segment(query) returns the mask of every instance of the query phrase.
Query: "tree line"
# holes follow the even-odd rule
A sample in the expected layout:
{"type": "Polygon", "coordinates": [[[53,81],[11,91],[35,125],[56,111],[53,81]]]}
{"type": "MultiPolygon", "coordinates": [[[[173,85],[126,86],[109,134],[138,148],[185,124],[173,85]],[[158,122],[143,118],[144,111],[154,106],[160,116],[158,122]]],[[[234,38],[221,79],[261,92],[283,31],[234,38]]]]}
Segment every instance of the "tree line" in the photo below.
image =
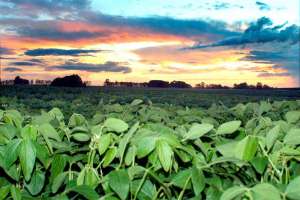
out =
{"type": "MultiPolygon", "coordinates": [[[[151,80],[148,82],[137,83],[135,82],[125,82],[113,81],[113,82],[108,79],[106,79],[104,83],[104,87],[142,87],[165,88],[193,88],[191,85],[183,81],[175,81],[170,82],[162,80],[151,80]]],[[[270,89],[273,88],[265,84],[259,82],[255,85],[252,85],[245,82],[233,85],[233,87],[224,86],[220,84],[208,84],[201,82],[202,83],[196,84],[194,88],[203,89],[270,89]]],[[[59,77],[54,79],[50,84],[50,86],[63,87],[85,87],[89,85],[89,82],[83,82],[79,75],[73,74],[74,75],[66,76],[61,78],[59,77]]],[[[13,80],[13,85],[29,85],[31,81],[24,79],[18,76],[13,80]]]]}

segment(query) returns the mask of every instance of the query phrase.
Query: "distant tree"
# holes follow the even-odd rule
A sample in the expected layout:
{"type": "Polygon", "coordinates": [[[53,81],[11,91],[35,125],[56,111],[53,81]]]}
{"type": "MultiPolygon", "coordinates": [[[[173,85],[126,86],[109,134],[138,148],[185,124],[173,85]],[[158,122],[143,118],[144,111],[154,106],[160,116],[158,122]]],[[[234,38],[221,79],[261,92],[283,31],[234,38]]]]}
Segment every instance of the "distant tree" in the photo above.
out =
{"type": "Polygon", "coordinates": [[[248,89],[249,87],[247,83],[246,82],[242,82],[244,83],[234,84],[234,89],[248,89]]]}
{"type": "Polygon", "coordinates": [[[19,76],[18,76],[16,77],[15,77],[14,81],[14,85],[29,85],[29,80],[25,79],[23,79],[19,76]]]}
{"type": "Polygon", "coordinates": [[[67,76],[66,76],[62,78],[57,78],[52,81],[51,86],[64,87],[83,87],[87,86],[85,85],[80,77],[80,76],[73,74],[75,75],[67,76]]]}
{"type": "Polygon", "coordinates": [[[259,81],[256,85],[256,89],[263,89],[263,84],[260,82],[259,81]]]}
{"type": "Polygon", "coordinates": [[[160,80],[151,80],[150,82],[149,80],[148,87],[154,87],[165,88],[169,87],[169,82],[164,81],[160,80]]]}
{"type": "Polygon", "coordinates": [[[205,82],[202,82],[195,85],[196,88],[204,89],[206,86],[205,82]]]}
{"type": "Polygon", "coordinates": [[[172,81],[169,85],[169,87],[176,88],[191,88],[192,86],[186,83],[187,82],[179,81],[172,81]]]}

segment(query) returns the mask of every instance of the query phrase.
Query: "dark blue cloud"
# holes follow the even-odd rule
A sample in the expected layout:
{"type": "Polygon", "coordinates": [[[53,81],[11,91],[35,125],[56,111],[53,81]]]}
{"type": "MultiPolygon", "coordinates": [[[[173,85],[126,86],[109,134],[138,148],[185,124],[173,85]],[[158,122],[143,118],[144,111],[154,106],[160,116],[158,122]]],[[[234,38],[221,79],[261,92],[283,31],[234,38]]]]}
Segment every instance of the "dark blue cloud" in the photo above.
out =
{"type": "Polygon", "coordinates": [[[13,72],[22,71],[22,69],[14,67],[9,67],[2,69],[7,72],[13,72]]]}
{"type": "Polygon", "coordinates": [[[86,55],[90,53],[96,53],[102,51],[100,50],[95,50],[77,49],[62,49],[50,48],[48,49],[38,49],[28,50],[23,54],[30,56],[47,56],[51,55],[60,56],[71,56],[86,55]]]}
{"type": "Polygon", "coordinates": [[[260,10],[271,10],[271,8],[268,4],[258,1],[256,1],[256,5],[258,6],[260,10]]]}
{"type": "Polygon", "coordinates": [[[122,65],[122,63],[114,62],[107,62],[103,64],[96,64],[82,63],[66,62],[65,64],[51,67],[51,69],[62,70],[74,70],[78,71],[95,72],[114,72],[129,73],[132,71],[131,68],[122,65]]]}
{"type": "Polygon", "coordinates": [[[9,65],[14,66],[38,66],[39,64],[34,62],[24,61],[15,61],[17,62],[13,62],[9,63],[9,65]]]}
{"type": "Polygon", "coordinates": [[[226,46],[235,46],[248,44],[259,43],[265,43],[278,41],[279,42],[290,42],[293,44],[299,42],[300,38],[299,37],[300,26],[292,25],[284,28],[285,24],[283,25],[275,26],[271,27],[272,22],[269,18],[263,17],[259,19],[258,18],[257,22],[251,24],[241,35],[237,36],[229,37],[214,43],[208,44],[197,44],[189,49],[195,49],[211,47],[226,46]]]}
{"type": "Polygon", "coordinates": [[[14,54],[14,51],[13,50],[8,48],[0,47],[0,55],[10,55],[14,54]]]}

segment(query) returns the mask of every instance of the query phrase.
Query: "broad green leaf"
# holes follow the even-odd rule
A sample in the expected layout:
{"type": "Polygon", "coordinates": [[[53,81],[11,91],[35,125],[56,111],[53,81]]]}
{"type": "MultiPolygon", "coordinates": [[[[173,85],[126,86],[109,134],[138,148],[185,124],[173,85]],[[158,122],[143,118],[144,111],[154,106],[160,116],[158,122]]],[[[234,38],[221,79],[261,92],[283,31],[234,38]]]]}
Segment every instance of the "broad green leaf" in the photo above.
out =
{"type": "Polygon", "coordinates": [[[132,147],[129,147],[125,156],[125,160],[124,160],[126,165],[128,166],[133,162],[136,155],[136,151],[137,151],[135,146],[130,146],[132,147]]]}
{"type": "Polygon", "coordinates": [[[280,127],[281,126],[277,125],[269,131],[266,136],[266,144],[268,149],[271,149],[275,142],[279,136],[280,132],[280,127]]]}
{"type": "Polygon", "coordinates": [[[284,138],[284,143],[290,145],[299,145],[300,143],[300,128],[294,128],[290,129],[284,138]]]}
{"type": "Polygon", "coordinates": [[[199,169],[195,167],[193,167],[192,170],[192,172],[191,176],[193,189],[196,196],[197,196],[202,192],[205,187],[205,178],[203,174],[202,170],[199,169]]]}
{"type": "Polygon", "coordinates": [[[172,165],[173,153],[172,149],[166,141],[162,140],[157,140],[156,144],[156,148],[158,156],[159,159],[162,166],[165,171],[169,171],[171,169],[172,165]]]}
{"type": "Polygon", "coordinates": [[[53,126],[47,123],[43,123],[45,124],[40,125],[38,129],[41,134],[45,137],[53,139],[57,141],[61,141],[61,139],[58,133],[53,127],[53,126]]]}
{"type": "Polygon", "coordinates": [[[120,133],[126,131],[128,128],[128,124],[122,120],[114,118],[108,118],[104,123],[103,125],[110,130],[115,132],[120,133]]]}
{"type": "MultiPolygon", "coordinates": [[[[155,195],[156,191],[156,187],[155,186],[151,181],[147,180],[142,184],[142,185],[137,195],[137,199],[148,200],[152,200],[152,199],[155,195]]],[[[139,187],[142,180],[143,179],[138,179],[140,180],[134,180],[131,184],[131,190],[133,194],[136,194],[138,187],[139,187]]]]}
{"type": "MultiPolygon", "coordinates": [[[[192,174],[190,173],[192,173],[191,169],[185,169],[187,170],[182,170],[180,171],[172,178],[171,183],[172,184],[180,188],[183,188],[188,180],[188,179],[192,179],[191,178],[192,174]]],[[[190,182],[187,184],[187,188],[190,189],[191,187],[191,180],[188,181],[190,182]]]]}
{"type": "Polygon", "coordinates": [[[53,160],[51,164],[50,175],[50,182],[54,182],[53,181],[56,177],[57,176],[63,172],[66,165],[66,157],[64,155],[58,154],[56,155],[55,155],[53,160]]]}
{"type": "Polygon", "coordinates": [[[105,167],[109,166],[109,165],[115,158],[117,154],[117,148],[115,147],[113,147],[109,149],[106,153],[103,160],[103,167],[105,167]]]}
{"type": "Polygon", "coordinates": [[[64,118],[64,116],[60,109],[56,108],[51,109],[48,113],[50,114],[50,117],[51,115],[54,119],[55,118],[60,121],[62,121],[64,118]]]}
{"type": "Polygon", "coordinates": [[[238,197],[242,195],[246,192],[246,188],[238,186],[234,186],[224,191],[220,199],[221,200],[234,200],[238,197]]]}
{"type": "Polygon", "coordinates": [[[300,176],[299,176],[295,178],[288,184],[286,189],[285,192],[288,198],[295,200],[296,200],[300,199],[300,176]]]}
{"type": "Polygon", "coordinates": [[[72,134],[72,136],[74,139],[75,140],[79,142],[86,142],[90,140],[90,136],[88,134],[84,133],[74,133],[76,134],[72,134]]]}
{"type": "Polygon", "coordinates": [[[101,156],[108,148],[111,142],[111,134],[103,134],[105,135],[101,135],[96,142],[97,142],[98,151],[101,156]]]}
{"type": "Polygon", "coordinates": [[[146,156],[150,153],[155,149],[156,141],[157,141],[157,137],[150,136],[146,136],[141,138],[137,141],[137,154],[138,158],[142,158],[146,156]]]}
{"type": "Polygon", "coordinates": [[[63,184],[66,178],[67,174],[68,173],[65,172],[61,173],[54,178],[51,188],[52,193],[56,193],[63,184]]]}
{"type": "Polygon", "coordinates": [[[130,182],[128,174],[125,170],[120,170],[118,171],[112,171],[108,176],[108,180],[109,186],[114,190],[112,191],[116,192],[119,197],[123,200],[127,199],[128,194],[129,192],[129,188],[130,182]]]}
{"type": "Polygon", "coordinates": [[[300,118],[300,111],[290,111],[288,112],[287,112],[285,116],[288,122],[289,123],[293,123],[297,122],[300,118]]]}
{"type": "Polygon", "coordinates": [[[239,142],[235,148],[235,153],[236,157],[240,159],[245,161],[249,161],[253,159],[256,153],[258,146],[258,139],[254,136],[248,136],[239,142]]]}
{"type": "Polygon", "coordinates": [[[231,122],[227,122],[220,125],[217,130],[216,134],[221,135],[227,134],[231,134],[238,130],[241,124],[241,121],[229,121],[231,122]]]}
{"type": "Polygon", "coordinates": [[[251,161],[251,163],[255,169],[258,173],[263,174],[263,173],[265,170],[268,164],[268,159],[265,157],[254,157],[251,161]]]}
{"type": "Polygon", "coordinates": [[[21,200],[22,198],[21,192],[19,188],[18,188],[13,185],[12,185],[10,189],[10,192],[13,200],[21,200]]]}
{"type": "Polygon", "coordinates": [[[30,139],[35,141],[37,137],[37,133],[38,131],[36,127],[32,125],[26,125],[26,126],[22,128],[21,133],[22,138],[26,139],[30,139]]]}
{"type": "Polygon", "coordinates": [[[5,149],[5,164],[7,169],[17,160],[19,153],[19,147],[20,145],[22,140],[18,139],[13,139],[15,140],[11,140],[6,146],[5,149]]]}
{"type": "Polygon", "coordinates": [[[39,144],[38,142],[34,142],[34,144],[36,148],[36,154],[37,158],[43,165],[47,170],[50,165],[51,161],[51,159],[50,154],[46,146],[44,145],[39,144]]]}
{"type": "Polygon", "coordinates": [[[99,199],[99,195],[89,186],[85,185],[81,185],[79,186],[75,186],[69,189],[69,191],[72,191],[77,193],[85,197],[86,199],[91,200],[95,200],[99,199]]]}
{"type": "Polygon", "coordinates": [[[251,188],[251,190],[253,197],[254,200],[281,200],[280,193],[273,185],[266,183],[261,183],[251,188]]]}
{"type": "Polygon", "coordinates": [[[132,106],[136,106],[144,102],[142,101],[144,100],[138,99],[134,99],[131,103],[130,105],[132,106]]]}
{"type": "Polygon", "coordinates": [[[213,129],[213,125],[209,124],[193,124],[189,130],[184,136],[184,140],[189,140],[189,139],[191,140],[196,139],[204,135],[213,129]]]}
{"type": "Polygon", "coordinates": [[[96,188],[100,181],[100,179],[98,173],[94,168],[86,167],[79,173],[79,175],[77,179],[77,185],[86,185],[91,187],[92,188],[96,188]]]}
{"type": "Polygon", "coordinates": [[[25,184],[25,186],[32,195],[38,195],[36,194],[40,193],[44,186],[45,178],[45,174],[39,170],[36,170],[33,174],[30,180],[30,182],[29,184],[25,184]]]}
{"type": "Polygon", "coordinates": [[[32,172],[35,164],[36,156],[36,149],[32,141],[28,139],[23,139],[22,143],[20,144],[20,148],[19,157],[21,165],[22,171],[26,181],[29,181],[31,177],[32,172]]]}

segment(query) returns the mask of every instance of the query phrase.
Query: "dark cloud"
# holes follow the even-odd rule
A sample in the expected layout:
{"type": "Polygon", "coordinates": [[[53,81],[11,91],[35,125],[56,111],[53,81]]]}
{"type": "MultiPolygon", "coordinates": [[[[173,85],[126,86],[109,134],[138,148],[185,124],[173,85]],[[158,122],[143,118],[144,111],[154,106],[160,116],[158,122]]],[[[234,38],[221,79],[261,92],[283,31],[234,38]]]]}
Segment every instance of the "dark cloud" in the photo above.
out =
{"type": "Polygon", "coordinates": [[[129,73],[132,71],[131,68],[130,68],[126,66],[122,66],[122,63],[114,62],[107,62],[103,64],[96,64],[82,63],[66,62],[66,63],[62,65],[50,67],[53,69],[64,70],[74,70],[78,71],[95,72],[114,72],[129,73]]]}
{"type": "Polygon", "coordinates": [[[2,69],[7,72],[13,72],[22,71],[22,69],[14,67],[9,67],[2,69]]]}
{"type": "Polygon", "coordinates": [[[0,55],[10,55],[14,54],[14,51],[13,50],[8,48],[0,47],[0,55]]]}
{"type": "Polygon", "coordinates": [[[258,77],[268,78],[266,77],[284,77],[291,76],[291,74],[287,72],[276,73],[266,72],[262,72],[264,73],[260,73],[259,72],[258,77]]]}
{"type": "Polygon", "coordinates": [[[225,2],[219,2],[215,4],[214,7],[215,10],[227,9],[230,8],[230,4],[225,2]]]}
{"type": "Polygon", "coordinates": [[[263,17],[259,19],[255,23],[251,23],[249,27],[239,36],[229,37],[217,42],[209,44],[197,44],[190,48],[191,49],[205,48],[209,47],[228,46],[235,46],[248,44],[259,43],[265,43],[277,41],[280,42],[286,42],[297,43],[300,39],[299,35],[300,27],[295,25],[292,25],[285,28],[285,24],[277,26],[272,27],[273,23],[269,18],[263,17]]]}
{"type": "Polygon", "coordinates": [[[271,10],[271,8],[268,4],[258,1],[256,1],[256,5],[258,6],[260,10],[271,10]]]}
{"type": "Polygon", "coordinates": [[[51,55],[62,56],[71,56],[86,55],[90,53],[96,53],[102,50],[95,50],[77,49],[62,49],[50,48],[48,49],[38,49],[28,50],[23,54],[30,56],[47,56],[51,55]]]}
{"type": "Polygon", "coordinates": [[[9,63],[9,65],[14,66],[38,66],[39,64],[34,62],[22,61],[16,61],[18,62],[13,62],[9,63]]]}

